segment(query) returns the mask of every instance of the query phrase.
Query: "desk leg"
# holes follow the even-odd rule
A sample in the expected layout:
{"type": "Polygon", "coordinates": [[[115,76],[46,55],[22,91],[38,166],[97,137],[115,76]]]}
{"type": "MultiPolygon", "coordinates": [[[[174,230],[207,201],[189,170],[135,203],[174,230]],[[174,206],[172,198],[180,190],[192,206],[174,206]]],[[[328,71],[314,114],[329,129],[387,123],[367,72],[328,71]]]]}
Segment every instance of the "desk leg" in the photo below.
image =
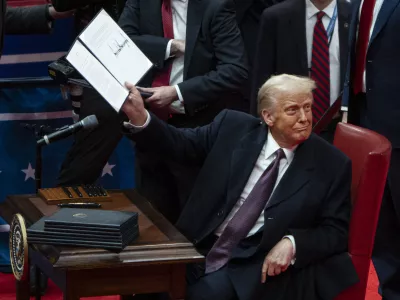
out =
{"type": "Polygon", "coordinates": [[[29,300],[30,298],[30,282],[29,277],[22,281],[16,281],[16,300],[29,300]]]}
{"type": "Polygon", "coordinates": [[[177,300],[184,299],[186,290],[186,266],[184,265],[173,265],[171,274],[172,275],[171,282],[172,288],[170,291],[170,298],[173,300],[177,300]]]}
{"type": "Polygon", "coordinates": [[[41,273],[40,269],[36,266],[35,267],[35,287],[36,285],[35,294],[35,300],[41,300],[41,292],[42,294],[41,287],[41,273]]]}

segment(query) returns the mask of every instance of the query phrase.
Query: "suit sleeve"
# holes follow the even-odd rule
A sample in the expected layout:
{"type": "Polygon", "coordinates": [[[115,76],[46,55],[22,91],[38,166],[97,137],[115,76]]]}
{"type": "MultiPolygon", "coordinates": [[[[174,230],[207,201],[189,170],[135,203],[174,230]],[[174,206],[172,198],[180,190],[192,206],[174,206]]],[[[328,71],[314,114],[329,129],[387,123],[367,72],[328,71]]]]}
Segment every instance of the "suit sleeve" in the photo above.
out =
{"type": "Polygon", "coordinates": [[[177,128],[162,121],[152,114],[149,124],[143,129],[137,133],[127,133],[127,136],[133,140],[138,148],[144,151],[156,154],[164,158],[181,163],[190,164],[197,164],[202,163],[213,146],[219,132],[219,130],[227,114],[227,110],[223,110],[210,124],[193,129],[177,128]]]}
{"type": "Polygon", "coordinates": [[[46,17],[47,5],[39,5],[41,6],[23,7],[7,7],[5,17],[5,34],[36,34],[49,33],[51,29],[51,26],[49,26],[49,22],[46,17]]]}
{"type": "Polygon", "coordinates": [[[185,103],[185,109],[190,115],[194,114],[195,108],[201,106],[210,101],[218,101],[220,97],[228,93],[241,92],[248,77],[247,61],[243,42],[240,31],[237,24],[234,4],[231,0],[223,1],[215,13],[213,20],[210,25],[211,36],[214,52],[214,56],[217,62],[215,69],[202,76],[194,77],[179,84],[178,85],[185,103]]]}
{"type": "Polygon", "coordinates": [[[145,22],[145,20],[141,20],[141,17],[139,0],[127,0],[124,8],[119,20],[119,25],[132,40],[141,50],[152,61],[156,68],[162,69],[164,67],[166,51],[169,39],[163,37],[150,35],[141,34],[140,29],[140,21],[145,22]]]}
{"type": "Polygon", "coordinates": [[[252,78],[250,105],[250,113],[255,116],[258,116],[258,102],[257,100],[258,92],[261,87],[276,71],[275,63],[276,55],[275,51],[276,47],[276,22],[274,22],[272,13],[268,9],[264,11],[262,16],[259,33],[257,44],[257,49],[254,61],[253,71],[251,76],[252,78]]]}
{"type": "Polygon", "coordinates": [[[333,255],[347,251],[348,241],[348,233],[351,210],[351,202],[350,193],[352,176],[351,175],[351,162],[348,160],[343,166],[342,170],[336,174],[335,179],[322,204],[319,219],[315,227],[308,229],[293,229],[288,231],[293,235],[296,242],[296,261],[293,267],[302,268],[308,265],[327,258],[333,255]]]}

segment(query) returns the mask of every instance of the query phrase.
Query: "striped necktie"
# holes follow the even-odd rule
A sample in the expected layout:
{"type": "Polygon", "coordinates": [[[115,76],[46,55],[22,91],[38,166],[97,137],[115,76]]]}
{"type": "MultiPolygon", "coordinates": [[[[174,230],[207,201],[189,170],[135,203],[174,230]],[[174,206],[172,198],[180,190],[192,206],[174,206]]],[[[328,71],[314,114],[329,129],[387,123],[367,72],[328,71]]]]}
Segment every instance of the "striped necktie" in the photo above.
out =
{"type": "Polygon", "coordinates": [[[330,71],[329,48],[328,38],[327,33],[323,24],[322,19],[325,14],[323,11],[317,12],[317,21],[314,28],[313,38],[311,70],[311,77],[316,83],[317,87],[314,91],[313,96],[314,96],[313,113],[314,124],[322,117],[330,105],[330,71]]]}

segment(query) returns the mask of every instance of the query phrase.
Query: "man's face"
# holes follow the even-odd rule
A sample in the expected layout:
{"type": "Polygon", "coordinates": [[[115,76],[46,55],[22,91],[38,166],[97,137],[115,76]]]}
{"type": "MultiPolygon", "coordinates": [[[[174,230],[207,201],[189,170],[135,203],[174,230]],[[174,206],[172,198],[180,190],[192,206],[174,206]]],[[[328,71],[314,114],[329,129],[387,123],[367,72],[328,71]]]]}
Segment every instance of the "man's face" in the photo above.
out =
{"type": "Polygon", "coordinates": [[[297,145],[306,140],[310,136],[312,129],[312,107],[313,97],[311,92],[306,94],[291,95],[291,96],[283,94],[278,97],[274,110],[270,112],[264,109],[262,112],[262,116],[269,127],[276,141],[283,147],[289,147],[297,145]]]}

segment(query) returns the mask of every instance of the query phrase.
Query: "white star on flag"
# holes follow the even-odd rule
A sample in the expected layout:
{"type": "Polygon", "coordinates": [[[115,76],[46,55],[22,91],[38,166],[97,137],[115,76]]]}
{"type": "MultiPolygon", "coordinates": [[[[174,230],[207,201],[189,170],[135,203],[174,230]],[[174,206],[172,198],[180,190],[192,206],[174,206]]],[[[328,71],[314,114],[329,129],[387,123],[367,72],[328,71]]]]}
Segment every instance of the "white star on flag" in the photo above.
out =
{"type": "Polygon", "coordinates": [[[108,175],[113,176],[112,169],[117,165],[111,165],[107,162],[103,169],[102,173],[102,177],[103,177],[107,174],[110,174],[108,175]]]}
{"type": "Polygon", "coordinates": [[[25,176],[25,180],[26,182],[29,178],[33,178],[31,179],[35,180],[35,168],[34,170],[29,162],[28,168],[26,169],[22,169],[21,171],[26,174],[25,176]]]}

